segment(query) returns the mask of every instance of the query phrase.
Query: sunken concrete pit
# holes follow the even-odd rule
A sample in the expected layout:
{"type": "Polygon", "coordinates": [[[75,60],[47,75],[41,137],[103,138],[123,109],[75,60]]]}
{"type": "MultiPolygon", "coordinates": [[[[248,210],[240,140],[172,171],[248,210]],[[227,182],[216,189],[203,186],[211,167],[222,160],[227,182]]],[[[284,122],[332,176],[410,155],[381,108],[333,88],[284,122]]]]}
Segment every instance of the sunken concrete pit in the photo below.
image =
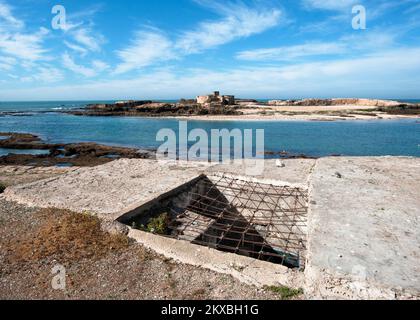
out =
{"type": "Polygon", "coordinates": [[[207,247],[285,266],[291,268],[304,269],[307,237],[307,210],[308,196],[307,191],[297,187],[279,186],[246,180],[225,174],[208,176],[204,175],[165,199],[150,202],[123,215],[117,220],[134,228],[158,234],[165,237],[187,241],[193,244],[207,247]]]}

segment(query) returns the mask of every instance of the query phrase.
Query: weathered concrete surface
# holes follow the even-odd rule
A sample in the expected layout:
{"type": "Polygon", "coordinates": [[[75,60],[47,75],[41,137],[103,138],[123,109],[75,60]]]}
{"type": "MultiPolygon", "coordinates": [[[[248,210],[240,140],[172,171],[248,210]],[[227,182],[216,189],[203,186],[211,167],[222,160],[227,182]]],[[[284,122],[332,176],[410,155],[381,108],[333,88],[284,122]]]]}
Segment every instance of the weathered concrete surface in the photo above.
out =
{"type": "Polygon", "coordinates": [[[124,159],[109,163],[105,165],[92,168],[82,168],[60,176],[24,185],[14,186],[7,189],[4,195],[7,199],[31,206],[35,206],[43,208],[52,207],[80,212],[88,211],[109,219],[117,219],[121,212],[134,205],[145,203],[190,181],[197,177],[209,166],[205,163],[180,163],[176,165],[170,163],[164,164],[151,160],[132,160],[124,159]]]}
{"type": "MultiPolygon", "coordinates": [[[[205,162],[159,162],[152,160],[135,159],[135,160],[122,159],[104,165],[91,168],[81,168],[53,178],[8,188],[5,193],[7,199],[31,206],[44,207],[55,207],[80,212],[87,211],[98,214],[109,219],[115,219],[126,213],[151,201],[193,180],[203,174],[210,174],[220,172],[225,172],[240,176],[246,176],[248,166],[244,164],[240,165],[211,165],[205,162]]],[[[315,164],[315,160],[284,160],[285,168],[278,167],[274,159],[263,162],[264,170],[262,174],[250,178],[259,179],[269,183],[307,186],[309,174],[315,164]]]]}
{"type": "Polygon", "coordinates": [[[420,158],[388,158],[326,158],[318,161],[311,178],[309,236],[308,262],[306,270],[306,293],[314,297],[329,298],[373,299],[382,298],[408,298],[411,294],[419,296],[420,289],[420,158]]]}
{"type": "Polygon", "coordinates": [[[0,166],[0,182],[8,186],[10,186],[29,183],[49,178],[58,176],[63,174],[77,170],[79,168],[73,167],[69,168],[47,167],[16,166],[0,166]]]}
{"type": "Polygon", "coordinates": [[[145,246],[167,257],[183,263],[187,263],[195,266],[230,275],[245,283],[258,286],[277,286],[281,285],[299,289],[304,283],[303,273],[299,272],[280,265],[277,265],[243,256],[223,252],[213,249],[192,244],[186,241],[167,238],[133,229],[130,228],[129,236],[145,246]]]}

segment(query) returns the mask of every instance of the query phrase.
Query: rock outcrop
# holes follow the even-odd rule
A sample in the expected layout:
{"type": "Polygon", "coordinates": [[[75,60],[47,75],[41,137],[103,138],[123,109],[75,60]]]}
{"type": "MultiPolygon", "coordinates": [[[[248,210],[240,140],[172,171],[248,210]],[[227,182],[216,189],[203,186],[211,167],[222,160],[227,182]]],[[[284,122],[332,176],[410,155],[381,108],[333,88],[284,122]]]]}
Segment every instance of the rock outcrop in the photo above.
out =
{"type": "Polygon", "coordinates": [[[82,109],[69,111],[70,114],[82,116],[142,116],[147,117],[170,116],[184,116],[207,115],[240,115],[241,113],[236,111],[236,107],[231,105],[231,100],[224,103],[219,103],[201,104],[194,100],[187,100],[183,99],[176,103],[155,102],[143,100],[141,101],[127,101],[117,102],[114,104],[94,104],[82,109]]]}
{"type": "Polygon", "coordinates": [[[21,165],[37,167],[66,166],[75,166],[79,167],[100,165],[120,158],[137,159],[146,159],[155,157],[154,151],[144,150],[140,150],[133,148],[118,147],[102,145],[94,143],[53,144],[43,142],[37,135],[14,133],[6,133],[0,132],[0,137],[6,137],[0,141],[0,148],[20,150],[28,150],[28,154],[11,154],[0,157],[0,165],[21,165]],[[31,150],[47,150],[46,154],[31,154],[31,150]]]}

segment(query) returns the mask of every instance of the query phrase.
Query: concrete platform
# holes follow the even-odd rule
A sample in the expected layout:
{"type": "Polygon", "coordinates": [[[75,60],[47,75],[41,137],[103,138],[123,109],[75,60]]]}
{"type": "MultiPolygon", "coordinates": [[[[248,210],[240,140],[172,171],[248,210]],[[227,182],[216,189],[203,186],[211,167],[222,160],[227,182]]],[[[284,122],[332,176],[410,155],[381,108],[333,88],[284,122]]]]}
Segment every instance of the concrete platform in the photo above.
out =
{"type": "Polygon", "coordinates": [[[420,291],[420,159],[406,158],[390,158],[328,158],[318,160],[311,178],[308,264],[306,269],[307,291],[311,296],[320,297],[363,299],[410,297],[410,292],[417,296],[420,291]]]}
{"type": "Polygon", "coordinates": [[[152,200],[200,176],[209,165],[205,163],[181,163],[177,165],[170,163],[162,164],[152,160],[131,160],[123,159],[92,168],[82,168],[60,176],[28,184],[16,186],[6,189],[5,197],[26,205],[44,208],[53,207],[71,210],[77,212],[88,212],[96,214],[108,219],[115,219],[119,217],[121,212],[125,211],[129,208],[152,200]]]}
{"type": "MultiPolygon", "coordinates": [[[[218,165],[214,166],[204,163],[163,164],[148,160],[120,160],[95,168],[79,169],[54,178],[9,188],[5,192],[6,199],[33,206],[65,208],[76,211],[88,211],[109,219],[116,219],[123,213],[170,193],[204,174],[224,173],[266,183],[296,186],[309,189],[308,247],[306,269],[302,276],[287,272],[279,276],[278,267],[268,263],[258,264],[261,273],[270,274],[261,284],[292,285],[304,287],[307,298],[395,299],[420,298],[420,158],[381,157],[377,158],[327,158],[316,160],[286,160],[283,167],[273,160],[266,160],[264,172],[257,176],[246,176],[245,166],[218,165]]],[[[131,235],[140,242],[172,258],[222,272],[232,274],[240,280],[251,283],[252,267],[243,272],[227,267],[234,258],[221,252],[196,248],[199,253],[189,254],[189,250],[180,250],[179,245],[171,242],[167,251],[162,237],[131,231],[131,235]],[[217,265],[223,258],[227,261],[221,266],[217,265]]]]}

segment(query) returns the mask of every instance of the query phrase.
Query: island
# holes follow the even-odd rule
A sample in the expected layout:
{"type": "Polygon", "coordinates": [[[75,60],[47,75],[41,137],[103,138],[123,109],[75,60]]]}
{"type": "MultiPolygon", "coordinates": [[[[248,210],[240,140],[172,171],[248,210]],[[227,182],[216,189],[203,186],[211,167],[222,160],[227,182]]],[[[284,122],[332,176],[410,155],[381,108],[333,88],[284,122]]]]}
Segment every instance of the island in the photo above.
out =
{"type": "Polygon", "coordinates": [[[349,98],[310,99],[290,100],[274,100],[238,99],[231,95],[221,95],[218,90],[210,94],[196,97],[196,99],[181,99],[175,103],[147,100],[136,100],[120,101],[110,104],[91,104],[86,107],[65,112],[79,116],[130,116],[153,117],[172,117],[194,119],[231,120],[335,120],[360,119],[364,120],[373,119],[390,119],[420,116],[420,104],[388,100],[349,98]]]}

